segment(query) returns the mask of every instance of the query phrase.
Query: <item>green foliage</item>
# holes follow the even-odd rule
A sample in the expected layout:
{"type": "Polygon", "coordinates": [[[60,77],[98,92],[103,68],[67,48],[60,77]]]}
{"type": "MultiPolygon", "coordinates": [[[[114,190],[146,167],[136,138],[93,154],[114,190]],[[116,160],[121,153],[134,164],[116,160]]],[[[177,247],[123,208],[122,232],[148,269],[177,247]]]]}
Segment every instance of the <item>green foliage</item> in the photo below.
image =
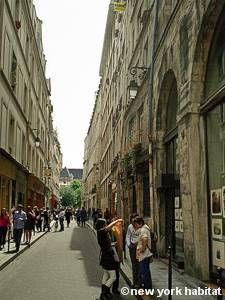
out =
{"type": "Polygon", "coordinates": [[[65,207],[69,206],[71,207],[75,207],[80,206],[81,202],[81,184],[79,180],[74,180],[74,181],[69,184],[71,185],[66,186],[62,186],[60,189],[60,196],[62,197],[61,201],[61,205],[65,207]]]}

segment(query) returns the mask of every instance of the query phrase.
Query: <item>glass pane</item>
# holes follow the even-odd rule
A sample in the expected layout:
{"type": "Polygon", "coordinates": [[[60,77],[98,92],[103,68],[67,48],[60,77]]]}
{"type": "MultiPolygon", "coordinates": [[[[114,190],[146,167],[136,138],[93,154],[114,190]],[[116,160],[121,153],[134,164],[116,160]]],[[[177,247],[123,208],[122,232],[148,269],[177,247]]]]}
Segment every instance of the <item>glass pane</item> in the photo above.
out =
{"type": "Polygon", "coordinates": [[[224,131],[222,130],[221,121],[221,111],[220,106],[218,106],[210,112],[208,113],[207,120],[207,127],[208,147],[208,151],[209,173],[209,178],[210,188],[213,189],[220,188],[221,186],[221,175],[223,172],[224,167],[223,166],[223,157],[222,153],[223,149],[223,142],[225,139],[224,131]]]}

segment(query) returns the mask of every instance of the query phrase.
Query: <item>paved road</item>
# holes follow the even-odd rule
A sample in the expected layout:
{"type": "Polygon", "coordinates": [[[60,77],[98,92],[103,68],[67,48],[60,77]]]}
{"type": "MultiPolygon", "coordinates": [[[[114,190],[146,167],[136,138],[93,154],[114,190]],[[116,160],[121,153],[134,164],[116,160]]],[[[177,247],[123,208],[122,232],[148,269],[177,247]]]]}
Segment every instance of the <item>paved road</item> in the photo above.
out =
{"type": "MultiPolygon", "coordinates": [[[[93,300],[99,297],[101,280],[101,269],[98,264],[99,258],[99,250],[95,236],[89,228],[79,228],[73,222],[70,228],[65,228],[65,232],[51,232],[47,234],[23,253],[4,269],[0,273],[0,291],[1,299],[8,300],[71,300],[75,299],[84,300],[93,300]]],[[[137,299],[130,296],[121,296],[114,299],[132,300],[137,299]]],[[[121,279],[121,287],[127,285],[121,279]]]]}

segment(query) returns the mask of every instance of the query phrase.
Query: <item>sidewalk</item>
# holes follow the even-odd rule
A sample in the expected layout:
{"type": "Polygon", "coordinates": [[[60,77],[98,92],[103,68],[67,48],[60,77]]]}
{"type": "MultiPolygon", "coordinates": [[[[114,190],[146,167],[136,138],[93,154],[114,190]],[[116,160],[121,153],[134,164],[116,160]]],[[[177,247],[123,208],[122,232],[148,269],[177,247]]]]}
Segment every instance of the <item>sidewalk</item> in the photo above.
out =
{"type": "Polygon", "coordinates": [[[32,234],[32,237],[30,247],[22,242],[23,240],[23,236],[22,236],[20,249],[19,252],[15,253],[13,253],[15,250],[15,244],[13,240],[11,238],[9,245],[9,253],[8,250],[8,241],[6,242],[5,247],[3,250],[0,250],[0,271],[5,267],[28,248],[32,247],[32,245],[44,235],[48,232],[46,231],[44,232],[35,232],[35,235],[32,234]]]}
{"type": "MultiPolygon", "coordinates": [[[[172,298],[174,300],[179,300],[183,299],[192,300],[214,300],[218,298],[216,296],[204,295],[205,296],[197,295],[185,295],[185,289],[197,289],[199,288],[204,289],[209,287],[203,282],[186,274],[182,274],[174,269],[172,271],[172,288],[178,288],[182,289],[182,295],[173,295],[172,298]]],[[[163,262],[159,259],[154,258],[154,262],[151,265],[151,271],[153,284],[153,288],[155,291],[169,288],[168,287],[168,268],[167,264],[163,262]]],[[[130,286],[132,282],[132,271],[128,248],[126,254],[126,258],[121,266],[121,273],[125,278],[130,286]]],[[[162,297],[158,297],[160,295],[156,291],[155,295],[157,298],[155,299],[160,299],[164,300],[168,299],[168,296],[162,295],[162,297]]],[[[96,232],[92,225],[90,221],[86,223],[96,234],[96,232]]],[[[213,289],[217,288],[216,285],[213,289]]]]}

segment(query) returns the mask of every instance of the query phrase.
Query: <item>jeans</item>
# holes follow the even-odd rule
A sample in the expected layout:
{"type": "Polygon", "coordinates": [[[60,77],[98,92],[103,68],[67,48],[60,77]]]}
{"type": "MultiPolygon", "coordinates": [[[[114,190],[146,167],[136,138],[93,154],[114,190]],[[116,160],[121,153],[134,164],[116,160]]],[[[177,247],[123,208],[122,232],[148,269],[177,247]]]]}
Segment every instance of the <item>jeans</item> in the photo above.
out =
{"type": "Polygon", "coordinates": [[[131,245],[129,248],[130,257],[132,265],[133,284],[134,285],[139,285],[139,280],[138,276],[139,272],[139,264],[137,259],[136,258],[136,245],[131,245]]]}
{"type": "Polygon", "coordinates": [[[19,251],[21,239],[23,231],[23,229],[14,229],[14,239],[16,246],[16,251],[19,251]]]}
{"type": "Polygon", "coordinates": [[[151,289],[152,287],[152,282],[150,270],[150,258],[148,257],[139,262],[139,277],[141,284],[144,289],[151,289]]]}

